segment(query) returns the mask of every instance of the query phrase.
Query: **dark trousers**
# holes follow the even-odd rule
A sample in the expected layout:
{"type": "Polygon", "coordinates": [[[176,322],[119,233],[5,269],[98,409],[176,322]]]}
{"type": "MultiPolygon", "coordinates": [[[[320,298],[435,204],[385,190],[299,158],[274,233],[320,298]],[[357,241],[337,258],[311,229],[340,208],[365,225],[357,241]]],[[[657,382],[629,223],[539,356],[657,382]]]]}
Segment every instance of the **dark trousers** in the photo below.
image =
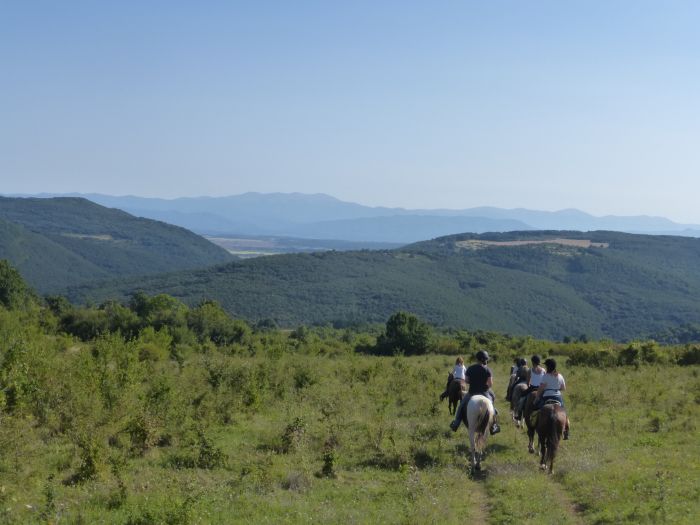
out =
{"type": "Polygon", "coordinates": [[[490,389],[485,392],[479,392],[467,393],[462,399],[455,413],[455,422],[460,422],[464,419],[465,415],[464,410],[472,396],[477,395],[483,395],[489,398],[492,402],[496,416],[498,412],[495,406],[495,395],[491,389],[490,389]]]}

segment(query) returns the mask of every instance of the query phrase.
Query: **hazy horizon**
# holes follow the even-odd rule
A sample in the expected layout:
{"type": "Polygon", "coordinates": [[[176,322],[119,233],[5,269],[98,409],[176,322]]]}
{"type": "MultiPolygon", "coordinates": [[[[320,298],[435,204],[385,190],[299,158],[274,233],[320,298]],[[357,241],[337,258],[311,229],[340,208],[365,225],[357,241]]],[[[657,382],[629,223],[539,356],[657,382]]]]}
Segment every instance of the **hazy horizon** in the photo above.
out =
{"type": "Polygon", "coordinates": [[[700,223],[695,197],[700,190],[700,153],[695,144],[700,132],[700,110],[696,94],[700,88],[700,38],[695,28],[700,5],[689,1],[629,1],[572,4],[549,1],[527,4],[512,1],[495,4],[449,2],[438,6],[389,2],[263,4],[213,3],[205,7],[179,2],[96,4],[17,3],[3,7],[0,65],[4,73],[0,103],[0,172],[2,193],[97,193],[171,199],[186,196],[229,196],[248,192],[321,193],[364,205],[421,209],[462,209],[484,206],[552,211],[574,208],[596,216],[662,216],[679,223],[700,223]]]}
{"type": "MultiPolygon", "coordinates": [[[[376,205],[342,199],[326,193],[280,192],[263,192],[251,191],[238,194],[218,195],[189,195],[170,197],[147,196],[131,194],[107,194],[95,192],[78,192],[70,191],[65,193],[53,192],[29,193],[0,193],[0,196],[13,197],[34,197],[45,198],[67,196],[83,196],[98,195],[102,197],[118,198],[154,199],[168,201],[174,201],[182,199],[217,199],[234,198],[248,194],[259,195],[281,195],[320,196],[327,197],[341,202],[374,208],[393,209],[409,211],[456,211],[483,208],[491,208],[509,211],[523,210],[537,212],[554,213],[571,211],[576,212],[581,212],[595,218],[616,217],[646,217],[673,220],[668,217],[661,215],[639,214],[634,215],[606,214],[597,215],[586,210],[578,208],[539,209],[524,207],[518,207],[508,208],[488,205],[459,208],[430,208],[424,207],[412,208],[397,206],[376,205]]],[[[677,224],[691,226],[698,226],[699,224],[672,221],[677,224]]]]}

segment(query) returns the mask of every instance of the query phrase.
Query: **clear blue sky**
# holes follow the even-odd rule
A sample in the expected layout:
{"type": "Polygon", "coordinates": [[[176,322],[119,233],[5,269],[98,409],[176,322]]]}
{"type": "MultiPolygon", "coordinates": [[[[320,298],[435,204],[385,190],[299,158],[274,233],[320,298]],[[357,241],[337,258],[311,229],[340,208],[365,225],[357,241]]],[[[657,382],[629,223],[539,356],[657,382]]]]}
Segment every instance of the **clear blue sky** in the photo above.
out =
{"type": "Polygon", "coordinates": [[[555,210],[572,206],[596,214],[653,214],[700,224],[700,66],[699,1],[606,1],[304,2],[55,1],[7,0],[0,7],[0,193],[89,192],[167,197],[235,194],[247,191],[319,192],[370,205],[460,208],[487,205],[555,210]]]}

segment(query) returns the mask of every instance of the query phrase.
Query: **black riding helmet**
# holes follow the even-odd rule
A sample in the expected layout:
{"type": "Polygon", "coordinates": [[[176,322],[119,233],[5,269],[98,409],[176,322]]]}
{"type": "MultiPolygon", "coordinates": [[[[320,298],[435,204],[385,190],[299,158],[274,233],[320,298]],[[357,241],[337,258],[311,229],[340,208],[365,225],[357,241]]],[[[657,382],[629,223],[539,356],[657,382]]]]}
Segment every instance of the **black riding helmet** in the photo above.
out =
{"type": "Polygon", "coordinates": [[[486,350],[479,350],[476,354],[476,359],[481,362],[486,362],[489,360],[489,356],[486,350]]]}
{"type": "Polygon", "coordinates": [[[531,358],[531,360],[532,364],[536,366],[540,364],[541,363],[541,359],[539,355],[533,355],[531,358]]]}
{"type": "Polygon", "coordinates": [[[523,358],[519,358],[517,364],[519,367],[526,366],[527,364],[526,360],[523,358]]]}
{"type": "Polygon", "coordinates": [[[550,373],[555,371],[557,367],[557,363],[555,359],[551,358],[547,358],[544,363],[547,371],[549,373],[550,373]]]}

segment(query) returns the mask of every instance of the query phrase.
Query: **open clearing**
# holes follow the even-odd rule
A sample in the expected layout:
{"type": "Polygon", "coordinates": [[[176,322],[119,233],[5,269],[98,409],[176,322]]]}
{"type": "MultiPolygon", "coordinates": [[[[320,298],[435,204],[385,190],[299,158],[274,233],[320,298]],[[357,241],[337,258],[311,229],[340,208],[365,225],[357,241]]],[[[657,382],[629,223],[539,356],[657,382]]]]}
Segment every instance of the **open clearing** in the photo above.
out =
{"type": "MultiPolygon", "coordinates": [[[[83,453],[67,437],[48,430],[55,416],[49,411],[46,422],[4,415],[0,431],[1,517],[4,523],[39,523],[49,514],[58,522],[145,523],[470,523],[511,524],[695,523],[700,511],[700,436],[696,422],[700,414],[700,382],[697,366],[664,368],[673,381],[656,382],[658,367],[616,367],[614,382],[605,371],[592,368],[560,366],[569,387],[566,397],[572,421],[572,439],[562,444],[553,475],[540,473],[536,456],[527,453],[527,435],[510,424],[502,397],[508,362],[493,363],[503,432],[490,438],[483,471],[472,476],[467,468],[467,429],[450,432],[447,404],[437,401],[454,356],[376,357],[344,352],[333,338],[315,343],[320,353],[273,353],[273,345],[259,355],[236,355],[213,350],[206,354],[191,354],[179,367],[170,361],[133,363],[148,368],[146,391],[160,411],[151,415],[138,405],[140,399],[118,390],[108,390],[119,419],[105,426],[99,421],[109,413],[72,412],[76,428],[85,428],[95,447],[96,478],[70,486],[61,482],[85,466],[83,453]],[[172,437],[134,453],[140,434],[132,430],[137,423],[172,437]],[[186,430],[169,427],[168,419],[179,415],[186,430]]],[[[62,353],[62,367],[68,370],[93,358],[88,351],[62,353]]],[[[45,377],[52,382],[68,376],[57,371],[45,377]]],[[[109,386],[109,368],[97,370],[109,386]]],[[[78,377],[73,375],[73,388],[85,388],[78,377]]]]}
{"type": "Polygon", "coordinates": [[[468,240],[455,242],[458,247],[469,249],[480,249],[488,247],[508,247],[532,245],[547,244],[551,244],[581,248],[608,248],[610,243],[593,242],[589,240],[578,239],[555,238],[557,239],[533,240],[495,241],[481,240],[468,240]]]}

